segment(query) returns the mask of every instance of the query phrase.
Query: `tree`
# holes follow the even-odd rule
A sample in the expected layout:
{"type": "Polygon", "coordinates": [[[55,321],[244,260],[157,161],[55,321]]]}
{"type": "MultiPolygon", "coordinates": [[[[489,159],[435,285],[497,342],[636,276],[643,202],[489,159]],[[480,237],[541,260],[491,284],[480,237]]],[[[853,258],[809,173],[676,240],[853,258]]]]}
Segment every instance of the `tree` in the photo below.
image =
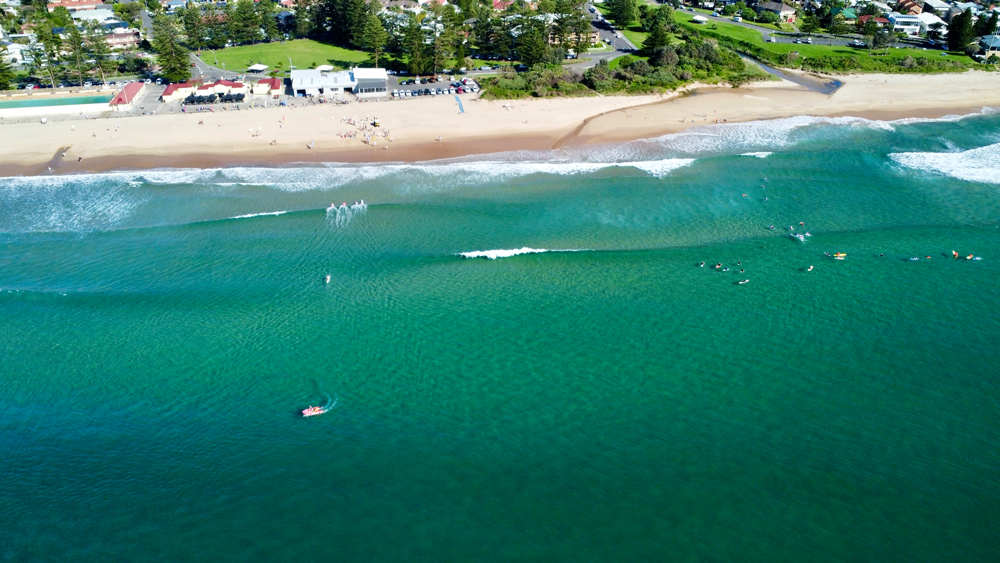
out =
{"type": "Polygon", "coordinates": [[[85,46],[85,37],[76,26],[70,26],[66,32],[66,40],[63,46],[66,53],[66,62],[70,64],[76,72],[78,85],[83,85],[84,67],[87,56],[85,46]]]}
{"type": "Polygon", "coordinates": [[[265,38],[269,41],[273,40],[279,36],[277,21],[277,17],[275,13],[275,3],[271,0],[260,0],[257,5],[257,9],[259,13],[260,26],[263,31],[265,38]]]}
{"type": "Polygon", "coordinates": [[[238,0],[230,14],[230,25],[231,39],[235,44],[254,43],[260,39],[260,25],[259,16],[255,8],[253,0],[238,0]]]}
{"type": "Polygon", "coordinates": [[[973,26],[971,10],[967,9],[963,13],[955,15],[950,23],[948,35],[949,49],[955,51],[964,51],[967,45],[974,40],[975,35],[975,31],[973,26]]]}
{"type": "Polygon", "coordinates": [[[371,53],[371,57],[376,68],[378,67],[378,62],[388,41],[388,35],[384,28],[382,21],[376,13],[370,13],[366,19],[362,36],[362,45],[363,49],[371,53]]]}
{"type": "Polygon", "coordinates": [[[609,15],[617,27],[623,29],[628,28],[638,17],[638,5],[637,0],[611,0],[608,2],[609,10],[609,15]]]}
{"type": "Polygon", "coordinates": [[[30,67],[30,71],[33,76],[42,73],[49,79],[50,85],[54,88],[56,83],[55,68],[57,58],[49,48],[42,44],[37,44],[29,48],[29,53],[32,60],[30,67]]]}
{"type": "Polygon", "coordinates": [[[644,41],[642,45],[642,52],[648,56],[652,54],[657,49],[668,46],[670,42],[670,38],[666,31],[665,26],[661,23],[657,22],[652,27],[649,34],[644,41]]]}
{"type": "Polygon", "coordinates": [[[990,17],[988,18],[984,15],[980,17],[976,24],[975,35],[980,36],[992,35],[997,29],[1000,17],[1000,13],[996,11],[992,11],[990,17]]]}
{"type": "Polygon", "coordinates": [[[416,75],[425,71],[427,57],[426,56],[425,34],[416,17],[411,14],[409,18],[409,22],[404,32],[403,45],[403,52],[407,59],[407,67],[410,73],[416,75]]]}
{"type": "Polygon", "coordinates": [[[180,14],[180,19],[182,23],[186,37],[186,43],[189,48],[197,50],[204,46],[205,38],[205,27],[201,9],[195,5],[184,9],[180,14]]]}
{"type": "Polygon", "coordinates": [[[115,67],[115,63],[111,58],[111,49],[105,38],[104,31],[100,24],[94,21],[92,21],[87,24],[85,43],[88,54],[94,60],[94,64],[101,76],[102,83],[107,83],[106,75],[112,71],[115,67]]]}
{"type": "Polygon", "coordinates": [[[771,24],[775,24],[779,22],[780,17],[772,11],[762,10],[757,16],[756,21],[760,23],[771,24]]]}
{"type": "Polygon", "coordinates": [[[190,78],[190,68],[189,53],[177,40],[177,29],[175,20],[167,16],[159,15],[153,21],[153,47],[157,54],[157,61],[160,66],[160,74],[171,82],[183,82],[190,78]]]}
{"type": "Polygon", "coordinates": [[[15,81],[16,75],[11,64],[9,55],[5,45],[0,45],[0,90],[8,90],[15,81]]]}
{"type": "Polygon", "coordinates": [[[137,23],[142,6],[136,2],[131,2],[126,4],[117,3],[113,5],[113,12],[123,21],[133,26],[137,23]]]}
{"type": "Polygon", "coordinates": [[[520,36],[521,43],[518,48],[519,57],[522,62],[529,67],[537,64],[546,62],[550,60],[550,50],[544,35],[544,30],[541,26],[535,25],[530,28],[530,30],[520,36]]]}
{"type": "Polygon", "coordinates": [[[837,35],[846,35],[850,31],[847,27],[847,20],[843,14],[838,14],[830,19],[830,33],[837,35]]]}
{"type": "Polygon", "coordinates": [[[808,35],[814,33],[819,30],[820,26],[819,18],[811,14],[805,16],[802,20],[799,26],[800,31],[808,35]]]}
{"type": "Polygon", "coordinates": [[[941,22],[936,22],[928,27],[927,35],[928,39],[937,40],[941,40],[943,36],[943,31],[945,24],[941,22]]]}

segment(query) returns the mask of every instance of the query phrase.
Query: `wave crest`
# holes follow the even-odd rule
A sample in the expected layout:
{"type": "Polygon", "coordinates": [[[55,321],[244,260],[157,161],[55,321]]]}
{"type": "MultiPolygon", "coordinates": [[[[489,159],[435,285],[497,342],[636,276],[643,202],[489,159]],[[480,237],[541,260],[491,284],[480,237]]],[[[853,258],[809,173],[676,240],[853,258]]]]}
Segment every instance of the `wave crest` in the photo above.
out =
{"type": "Polygon", "coordinates": [[[916,170],[936,173],[967,181],[983,183],[1000,184],[1000,143],[959,152],[917,152],[893,153],[889,155],[892,161],[901,166],[916,170]]]}

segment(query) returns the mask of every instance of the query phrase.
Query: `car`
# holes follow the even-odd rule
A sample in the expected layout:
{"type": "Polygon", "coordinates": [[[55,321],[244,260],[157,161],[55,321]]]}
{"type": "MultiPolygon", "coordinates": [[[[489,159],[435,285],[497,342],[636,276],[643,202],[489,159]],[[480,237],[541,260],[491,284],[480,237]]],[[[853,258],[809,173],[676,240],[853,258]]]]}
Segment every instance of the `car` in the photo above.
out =
{"type": "Polygon", "coordinates": [[[735,22],[742,22],[742,17],[740,16],[735,16],[731,19],[735,22]]]}
{"type": "Polygon", "coordinates": [[[150,79],[145,79],[144,83],[147,84],[151,84],[152,82],[152,80],[150,79]]]}
{"type": "Polygon", "coordinates": [[[794,43],[798,44],[802,42],[801,39],[797,38],[794,41],[794,43]]]}
{"type": "Polygon", "coordinates": [[[768,41],[772,43],[776,43],[776,38],[772,36],[770,36],[768,41]]]}
{"type": "Polygon", "coordinates": [[[160,85],[162,84],[162,78],[157,78],[155,82],[155,84],[160,85]]]}
{"type": "Polygon", "coordinates": [[[810,44],[814,43],[811,37],[808,38],[806,38],[805,43],[810,44]]]}
{"type": "Polygon", "coordinates": [[[88,81],[84,83],[84,87],[89,87],[93,86],[93,83],[90,81],[88,81]]]}
{"type": "Polygon", "coordinates": [[[395,71],[391,70],[387,70],[387,75],[395,75],[396,73],[395,71]]]}
{"type": "Polygon", "coordinates": [[[197,64],[192,62],[190,66],[193,67],[197,66],[195,65],[197,64]]]}

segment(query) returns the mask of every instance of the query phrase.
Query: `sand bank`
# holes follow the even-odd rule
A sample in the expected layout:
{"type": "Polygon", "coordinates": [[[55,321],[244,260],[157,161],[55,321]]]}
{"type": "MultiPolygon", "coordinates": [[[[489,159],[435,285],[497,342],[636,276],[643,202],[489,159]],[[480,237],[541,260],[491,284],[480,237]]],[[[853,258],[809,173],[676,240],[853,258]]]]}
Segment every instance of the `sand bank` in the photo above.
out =
{"type": "Polygon", "coordinates": [[[64,173],[122,168],[195,167],[332,161],[349,162],[418,161],[521,149],[544,150],[581,144],[625,141],[658,136],[709,123],[740,122],[796,116],[851,116],[888,120],[970,113],[988,106],[1000,106],[1000,73],[971,72],[957,75],[865,75],[838,77],[845,85],[832,95],[819,94],[789,82],[771,82],[740,89],[699,87],[692,95],[634,96],[502,101],[462,99],[463,114],[453,95],[363,104],[306,106],[203,113],[162,113],[158,115],[82,120],[0,124],[0,175],[52,172],[64,173]],[[374,146],[362,143],[364,131],[351,138],[343,136],[358,130],[342,119],[378,117],[381,126],[375,132],[388,130],[393,142],[376,136],[374,146]]]}

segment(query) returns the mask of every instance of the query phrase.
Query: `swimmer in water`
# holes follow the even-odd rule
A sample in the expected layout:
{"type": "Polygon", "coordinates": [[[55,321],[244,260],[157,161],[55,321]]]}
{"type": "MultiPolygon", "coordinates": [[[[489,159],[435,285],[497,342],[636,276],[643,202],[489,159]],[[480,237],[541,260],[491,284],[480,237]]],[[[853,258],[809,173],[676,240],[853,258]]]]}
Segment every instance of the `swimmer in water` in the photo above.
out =
{"type": "Polygon", "coordinates": [[[325,283],[328,284],[330,283],[331,277],[330,275],[326,275],[325,278],[325,283]]]}
{"type": "Polygon", "coordinates": [[[807,271],[811,271],[813,270],[813,266],[811,264],[807,270],[807,271]]]}
{"type": "Polygon", "coordinates": [[[704,267],[705,263],[706,262],[702,261],[699,266],[700,267],[704,267]]]}

